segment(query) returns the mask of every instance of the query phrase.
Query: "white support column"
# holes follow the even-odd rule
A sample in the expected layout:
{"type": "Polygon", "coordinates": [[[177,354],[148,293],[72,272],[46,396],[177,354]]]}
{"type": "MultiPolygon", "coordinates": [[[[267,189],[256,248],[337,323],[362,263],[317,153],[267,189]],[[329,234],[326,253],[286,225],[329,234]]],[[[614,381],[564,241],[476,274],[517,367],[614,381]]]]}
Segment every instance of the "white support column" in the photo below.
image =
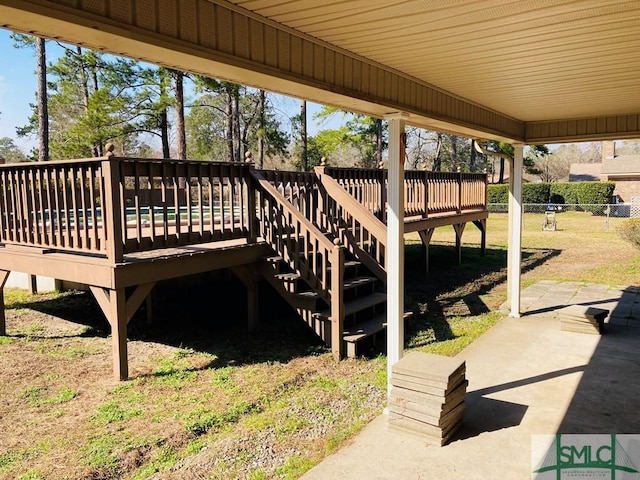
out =
{"type": "Polygon", "coordinates": [[[405,122],[408,115],[403,113],[394,113],[385,117],[389,124],[388,182],[387,193],[387,249],[386,253],[387,269],[387,357],[388,391],[390,391],[392,367],[403,355],[404,343],[404,178],[404,166],[406,141],[405,130],[405,122]]]}
{"type": "Polygon", "coordinates": [[[524,145],[517,142],[514,146],[514,157],[510,167],[509,194],[509,228],[508,251],[508,299],[510,307],[510,316],[518,318],[521,314],[521,252],[522,218],[523,209],[522,204],[523,149],[524,145]]]}

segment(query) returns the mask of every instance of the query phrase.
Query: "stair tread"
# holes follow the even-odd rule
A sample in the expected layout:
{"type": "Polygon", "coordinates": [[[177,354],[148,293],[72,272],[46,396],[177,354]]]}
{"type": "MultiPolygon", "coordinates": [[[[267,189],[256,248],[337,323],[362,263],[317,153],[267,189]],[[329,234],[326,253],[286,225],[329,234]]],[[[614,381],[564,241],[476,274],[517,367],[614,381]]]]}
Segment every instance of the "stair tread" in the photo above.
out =
{"type": "Polygon", "coordinates": [[[344,290],[373,283],[377,281],[377,277],[363,276],[357,276],[344,280],[343,290],[344,290]]]}
{"type": "Polygon", "coordinates": [[[304,298],[319,298],[319,294],[313,291],[304,291],[306,292],[302,292],[292,293],[293,296],[296,296],[304,298]]]}
{"type": "MultiPolygon", "coordinates": [[[[370,307],[377,305],[386,301],[387,297],[385,293],[373,293],[366,296],[345,303],[345,316],[347,316],[370,307]]],[[[331,314],[330,308],[329,309],[314,313],[314,316],[322,318],[329,318],[331,314]]]]}
{"type": "Polygon", "coordinates": [[[279,262],[283,260],[283,257],[281,256],[265,256],[260,258],[267,263],[275,263],[279,262]]]}
{"type": "MultiPolygon", "coordinates": [[[[381,314],[367,320],[351,326],[343,332],[343,340],[352,343],[384,330],[387,326],[387,314],[381,314]]],[[[407,319],[414,314],[411,312],[405,312],[402,319],[407,319]]]]}
{"type": "MultiPolygon", "coordinates": [[[[344,263],[345,268],[352,267],[361,266],[362,264],[360,261],[356,260],[349,260],[344,263]]],[[[327,269],[330,271],[331,269],[331,265],[329,265],[327,269]]]]}
{"type": "Polygon", "coordinates": [[[294,281],[299,279],[302,277],[297,273],[276,273],[278,274],[274,274],[274,278],[276,278],[283,281],[294,281]]]}

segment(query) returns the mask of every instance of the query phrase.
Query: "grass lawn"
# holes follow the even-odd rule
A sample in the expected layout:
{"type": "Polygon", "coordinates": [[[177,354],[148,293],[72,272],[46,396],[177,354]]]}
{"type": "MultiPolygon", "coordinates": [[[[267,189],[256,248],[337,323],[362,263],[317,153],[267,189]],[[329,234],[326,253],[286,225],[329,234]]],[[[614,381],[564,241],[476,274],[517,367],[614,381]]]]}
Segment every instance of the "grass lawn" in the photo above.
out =
{"type": "MultiPolygon", "coordinates": [[[[163,312],[164,320],[147,327],[142,315],[131,321],[129,334],[130,382],[116,383],[111,378],[111,347],[108,327],[90,295],[76,292],[30,296],[15,290],[6,291],[8,336],[0,338],[0,479],[142,479],[197,478],[296,479],[381,412],[385,402],[385,363],[382,355],[336,363],[304,326],[276,302],[266,306],[265,319],[257,333],[246,334],[235,302],[243,302],[231,281],[203,295],[178,297],[173,308],[163,312]]],[[[407,347],[453,356],[502,318],[496,310],[505,299],[507,215],[492,214],[488,223],[487,255],[479,256],[479,234],[473,225],[466,226],[462,266],[455,265],[453,228],[436,229],[430,251],[430,275],[425,277],[423,252],[417,236],[407,236],[406,305],[416,313],[407,326],[407,347]]],[[[543,278],[637,286],[640,254],[615,234],[615,218],[606,232],[604,218],[572,212],[558,214],[558,232],[541,231],[542,215],[525,214],[523,284],[529,285],[543,278]]]]}

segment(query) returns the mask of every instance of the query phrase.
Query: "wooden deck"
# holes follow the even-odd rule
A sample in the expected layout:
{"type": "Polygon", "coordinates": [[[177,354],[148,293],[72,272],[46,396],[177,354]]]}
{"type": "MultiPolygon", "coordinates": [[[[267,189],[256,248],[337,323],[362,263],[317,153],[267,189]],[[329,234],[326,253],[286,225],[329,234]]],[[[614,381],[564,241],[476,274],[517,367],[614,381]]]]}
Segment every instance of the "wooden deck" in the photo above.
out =
{"type": "MultiPolygon", "coordinates": [[[[112,327],[114,374],[118,380],[128,377],[126,338],[126,325],[158,281],[230,267],[247,287],[250,309],[249,327],[257,323],[257,281],[265,277],[330,347],[337,358],[356,353],[356,342],[383,329],[386,274],[386,171],[321,167],[310,173],[267,171],[256,171],[251,164],[133,159],[110,156],[103,158],[0,166],[0,295],[9,272],[14,271],[88,284],[112,327]],[[356,339],[350,332],[359,331],[356,339]]],[[[484,234],[486,217],[486,175],[421,172],[407,172],[405,178],[406,232],[418,231],[427,248],[434,228],[445,225],[455,226],[458,250],[466,223],[473,222],[484,234]]],[[[0,310],[0,335],[6,333],[3,304],[0,310]]]]}

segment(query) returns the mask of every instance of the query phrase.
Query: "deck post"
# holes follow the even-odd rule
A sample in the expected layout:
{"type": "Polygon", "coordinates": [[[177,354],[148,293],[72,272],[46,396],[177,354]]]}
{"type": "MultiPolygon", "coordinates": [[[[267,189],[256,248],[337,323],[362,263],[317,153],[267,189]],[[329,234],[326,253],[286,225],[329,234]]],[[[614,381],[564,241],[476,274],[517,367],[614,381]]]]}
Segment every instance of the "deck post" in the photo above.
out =
{"type": "Polygon", "coordinates": [[[246,265],[241,265],[230,268],[233,273],[241,282],[245,287],[247,295],[247,325],[248,331],[252,331],[256,329],[259,323],[259,288],[257,274],[258,269],[256,266],[250,267],[246,265]]]}
{"type": "Polygon", "coordinates": [[[398,112],[386,116],[389,126],[388,175],[387,198],[388,205],[387,214],[387,359],[387,381],[388,393],[391,389],[392,371],[393,365],[402,358],[404,347],[404,182],[404,167],[406,140],[405,123],[408,116],[406,113],[398,112]]]}
{"type": "Polygon", "coordinates": [[[523,164],[523,151],[524,145],[520,143],[514,143],[514,156],[510,166],[509,193],[509,231],[508,254],[508,296],[510,315],[512,317],[520,318],[521,284],[521,246],[522,224],[522,186],[523,164]]]}
{"type": "Polygon", "coordinates": [[[331,252],[331,270],[330,274],[331,296],[331,348],[333,356],[336,360],[340,360],[345,357],[346,353],[343,338],[345,315],[343,283],[344,285],[345,257],[345,249],[339,237],[334,240],[334,246],[331,252]]]}
{"type": "Polygon", "coordinates": [[[9,275],[11,271],[4,270],[0,270],[0,336],[6,336],[6,319],[5,315],[4,292],[4,286],[9,275]]]}
{"type": "Polygon", "coordinates": [[[106,183],[105,188],[105,197],[103,207],[103,221],[107,222],[106,230],[107,238],[107,255],[113,264],[122,262],[124,247],[123,243],[122,204],[120,193],[120,164],[118,159],[109,151],[109,155],[102,163],[103,175],[106,183]]]}
{"type": "Polygon", "coordinates": [[[123,288],[110,291],[109,322],[111,326],[112,339],[113,372],[115,380],[122,381],[128,379],[128,363],[127,340],[127,319],[125,290],[123,288]]]}
{"type": "Polygon", "coordinates": [[[425,260],[425,274],[428,275],[429,271],[429,247],[432,236],[436,228],[429,228],[425,230],[418,232],[424,246],[425,260]]]}
{"type": "Polygon", "coordinates": [[[462,237],[466,224],[467,223],[461,223],[455,224],[453,226],[455,232],[456,238],[456,257],[457,265],[461,265],[462,261],[462,237]]]}
{"type": "Polygon", "coordinates": [[[481,233],[481,256],[485,256],[486,246],[486,222],[485,218],[480,220],[474,220],[473,222],[480,231],[481,233]]]}

